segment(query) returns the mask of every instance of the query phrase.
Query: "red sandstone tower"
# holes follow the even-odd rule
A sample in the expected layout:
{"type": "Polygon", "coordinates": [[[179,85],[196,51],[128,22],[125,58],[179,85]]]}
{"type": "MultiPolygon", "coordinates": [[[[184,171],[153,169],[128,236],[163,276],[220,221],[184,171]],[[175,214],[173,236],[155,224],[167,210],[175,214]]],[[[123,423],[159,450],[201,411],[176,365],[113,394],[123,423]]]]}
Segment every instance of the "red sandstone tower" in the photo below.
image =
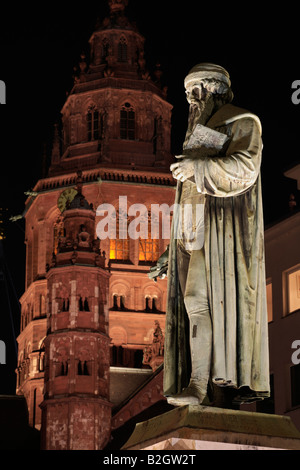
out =
{"type": "Polygon", "coordinates": [[[99,250],[99,240],[94,239],[95,227],[95,212],[82,195],[79,186],[77,195],[64,213],[63,226],[63,236],[60,237],[57,254],[53,258],[47,274],[48,288],[48,308],[47,337],[45,341],[46,359],[44,401],[41,406],[42,410],[42,424],[43,448],[49,450],[95,450],[103,448],[110,436],[111,405],[109,401],[109,348],[107,298],[109,274],[105,266],[105,255],[99,250]]]}
{"type": "MultiPolygon", "coordinates": [[[[152,345],[157,329],[161,329],[163,335],[165,322],[166,278],[155,283],[146,276],[150,268],[164,251],[169,242],[169,238],[152,237],[150,217],[148,223],[148,237],[120,238],[119,227],[120,197],[127,201],[128,209],[136,203],[143,204],[150,213],[152,204],[171,206],[174,202],[175,184],[169,169],[172,159],[170,144],[172,107],[167,98],[159,67],[151,74],[144,59],[144,38],[125,15],[126,0],[109,0],[110,14],[96,28],[90,39],[90,57],[81,56],[78,69],[74,75],[74,85],[61,109],[61,124],[55,129],[51,163],[47,176],[36,183],[33,194],[26,202],[26,280],[25,291],[21,299],[21,330],[18,340],[17,394],[25,395],[28,404],[30,424],[40,430],[42,401],[46,424],[50,434],[49,419],[55,415],[54,407],[64,406],[65,413],[75,400],[76,390],[84,390],[91,403],[103,401],[103,410],[110,400],[113,406],[112,427],[116,427],[161,398],[161,381],[132,402],[125,402],[145,382],[150,383],[151,375],[162,360],[152,345]],[[106,281],[104,267],[94,265],[95,252],[81,249],[66,251],[61,244],[69,225],[78,218],[77,231],[69,237],[73,240],[78,236],[79,226],[84,224],[91,240],[97,238],[95,231],[101,218],[97,213],[98,206],[108,203],[115,208],[117,236],[101,240],[101,250],[106,251],[105,268],[109,268],[110,276],[106,281]],[[82,223],[78,214],[71,213],[69,204],[77,194],[77,170],[81,170],[82,192],[96,212],[87,211],[82,223]],[[110,361],[109,395],[103,390],[109,383],[99,372],[99,368],[106,366],[97,355],[96,339],[103,342],[103,352],[109,343],[110,361]],[[77,374],[78,361],[82,361],[93,374],[77,374]],[[76,328],[80,328],[89,346],[81,346],[76,328]],[[87,298],[90,312],[79,310],[80,295],[83,303],[87,298]],[[80,359],[76,346],[87,351],[87,358],[80,359]],[[99,325],[95,324],[97,296],[99,300],[99,325]],[[107,294],[107,312],[100,315],[100,298],[103,308],[107,294]],[[68,363],[68,375],[58,374],[68,363]],[[60,405],[50,400],[58,400],[57,395],[62,395],[60,405]],[[64,343],[63,335],[69,338],[68,348],[64,343]],[[46,370],[45,358],[56,351],[56,356],[48,357],[46,370]],[[147,362],[142,360],[147,347],[147,362]],[[83,255],[87,258],[83,263],[79,261],[83,255]],[[64,358],[59,360],[60,347],[64,358]]],[[[100,415],[94,411],[94,424],[101,425],[100,415]]],[[[65,429],[65,438],[76,432],[65,429]]],[[[68,420],[62,426],[72,425],[68,420]]],[[[128,225],[132,218],[128,213],[128,225]]]]}

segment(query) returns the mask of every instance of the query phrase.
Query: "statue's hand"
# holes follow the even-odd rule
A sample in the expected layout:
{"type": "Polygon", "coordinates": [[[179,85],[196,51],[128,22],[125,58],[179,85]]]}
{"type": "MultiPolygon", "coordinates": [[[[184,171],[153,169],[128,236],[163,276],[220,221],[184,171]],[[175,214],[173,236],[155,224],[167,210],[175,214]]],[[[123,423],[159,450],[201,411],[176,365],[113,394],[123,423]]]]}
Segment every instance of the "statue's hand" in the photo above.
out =
{"type": "Polygon", "coordinates": [[[175,158],[183,158],[170,166],[170,169],[174,178],[182,182],[186,181],[186,180],[194,175],[194,164],[193,160],[184,156],[178,156],[175,158]]]}
{"type": "Polygon", "coordinates": [[[158,277],[159,278],[163,279],[167,276],[168,266],[169,246],[168,246],[166,250],[160,257],[158,260],[156,265],[150,268],[150,272],[148,273],[148,277],[156,282],[158,277]]]}

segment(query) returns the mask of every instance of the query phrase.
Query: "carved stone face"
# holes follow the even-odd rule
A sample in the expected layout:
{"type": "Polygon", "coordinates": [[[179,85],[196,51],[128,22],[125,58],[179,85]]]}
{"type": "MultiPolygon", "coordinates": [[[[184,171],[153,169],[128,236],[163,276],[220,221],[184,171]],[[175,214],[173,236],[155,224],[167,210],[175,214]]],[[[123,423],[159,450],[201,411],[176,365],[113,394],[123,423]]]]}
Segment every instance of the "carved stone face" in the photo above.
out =
{"type": "Polygon", "coordinates": [[[210,117],[215,109],[216,105],[216,95],[207,88],[206,83],[199,79],[189,83],[186,87],[186,97],[190,107],[189,127],[193,127],[196,121],[197,122],[204,125],[210,117]]]}
{"type": "Polygon", "coordinates": [[[204,100],[207,94],[207,91],[201,82],[200,80],[197,84],[194,83],[190,85],[186,88],[186,97],[189,104],[199,104],[200,101],[204,100]]]}

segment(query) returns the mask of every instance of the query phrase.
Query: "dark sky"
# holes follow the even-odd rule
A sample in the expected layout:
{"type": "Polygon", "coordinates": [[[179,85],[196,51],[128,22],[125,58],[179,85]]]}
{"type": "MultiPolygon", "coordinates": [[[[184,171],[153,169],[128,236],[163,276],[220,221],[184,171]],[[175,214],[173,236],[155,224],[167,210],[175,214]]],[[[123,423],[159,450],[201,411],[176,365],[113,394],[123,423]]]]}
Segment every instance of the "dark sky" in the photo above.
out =
{"type": "MultiPolygon", "coordinates": [[[[265,219],[266,225],[287,213],[289,194],[293,191],[299,200],[295,182],[283,177],[283,171],[291,165],[300,161],[300,145],[299,141],[300,107],[291,103],[292,82],[300,78],[298,39],[300,5],[291,7],[279,2],[262,3],[240,2],[237,7],[231,2],[215,2],[156,0],[130,0],[127,12],[130,19],[136,22],[139,29],[146,39],[146,57],[151,72],[158,60],[161,64],[168,89],[168,99],[174,105],[173,113],[172,152],[180,153],[186,128],[187,110],[183,82],[188,71],[197,63],[206,61],[218,63],[230,72],[235,99],[232,103],[258,114],[262,122],[264,147],[262,173],[265,219]]],[[[82,51],[87,51],[88,40],[94,29],[97,18],[103,19],[109,13],[106,0],[95,2],[21,2],[1,6],[0,59],[0,79],[7,83],[7,104],[0,107],[1,132],[0,137],[0,207],[7,207],[10,216],[22,213],[25,200],[24,191],[32,188],[41,175],[43,147],[51,144],[53,124],[57,120],[67,92],[71,89],[73,67],[77,65],[82,51]]],[[[23,223],[13,224],[6,222],[7,239],[4,244],[6,262],[18,295],[22,294],[24,286],[24,242],[23,223]]],[[[7,310],[0,302],[0,340],[7,334],[2,319],[7,316],[7,310]]]]}

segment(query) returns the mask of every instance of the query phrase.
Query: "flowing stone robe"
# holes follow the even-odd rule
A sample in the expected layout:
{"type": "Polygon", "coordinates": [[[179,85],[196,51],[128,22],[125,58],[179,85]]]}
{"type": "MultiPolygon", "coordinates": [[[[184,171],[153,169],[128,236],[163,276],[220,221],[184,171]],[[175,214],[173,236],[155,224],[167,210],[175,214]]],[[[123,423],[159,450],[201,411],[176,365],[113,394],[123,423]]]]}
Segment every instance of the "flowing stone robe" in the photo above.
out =
{"type": "MultiPolygon", "coordinates": [[[[213,330],[211,366],[211,380],[220,385],[228,385],[248,391],[240,400],[244,402],[269,396],[269,371],[268,322],[266,296],[264,248],[264,229],[260,172],[262,148],[261,125],[258,117],[247,111],[226,103],[211,117],[206,126],[228,135],[230,139],[223,153],[216,157],[200,157],[194,149],[194,181],[199,192],[205,194],[204,220],[205,226],[205,235],[204,244],[208,297],[213,330]]],[[[176,242],[174,236],[178,222],[178,214],[174,213],[169,254],[167,308],[165,337],[164,382],[164,396],[173,396],[187,386],[190,378],[191,366],[189,338],[189,322],[180,289],[176,265],[176,242]]],[[[175,202],[179,203],[183,183],[178,181],[175,202]]]]}

